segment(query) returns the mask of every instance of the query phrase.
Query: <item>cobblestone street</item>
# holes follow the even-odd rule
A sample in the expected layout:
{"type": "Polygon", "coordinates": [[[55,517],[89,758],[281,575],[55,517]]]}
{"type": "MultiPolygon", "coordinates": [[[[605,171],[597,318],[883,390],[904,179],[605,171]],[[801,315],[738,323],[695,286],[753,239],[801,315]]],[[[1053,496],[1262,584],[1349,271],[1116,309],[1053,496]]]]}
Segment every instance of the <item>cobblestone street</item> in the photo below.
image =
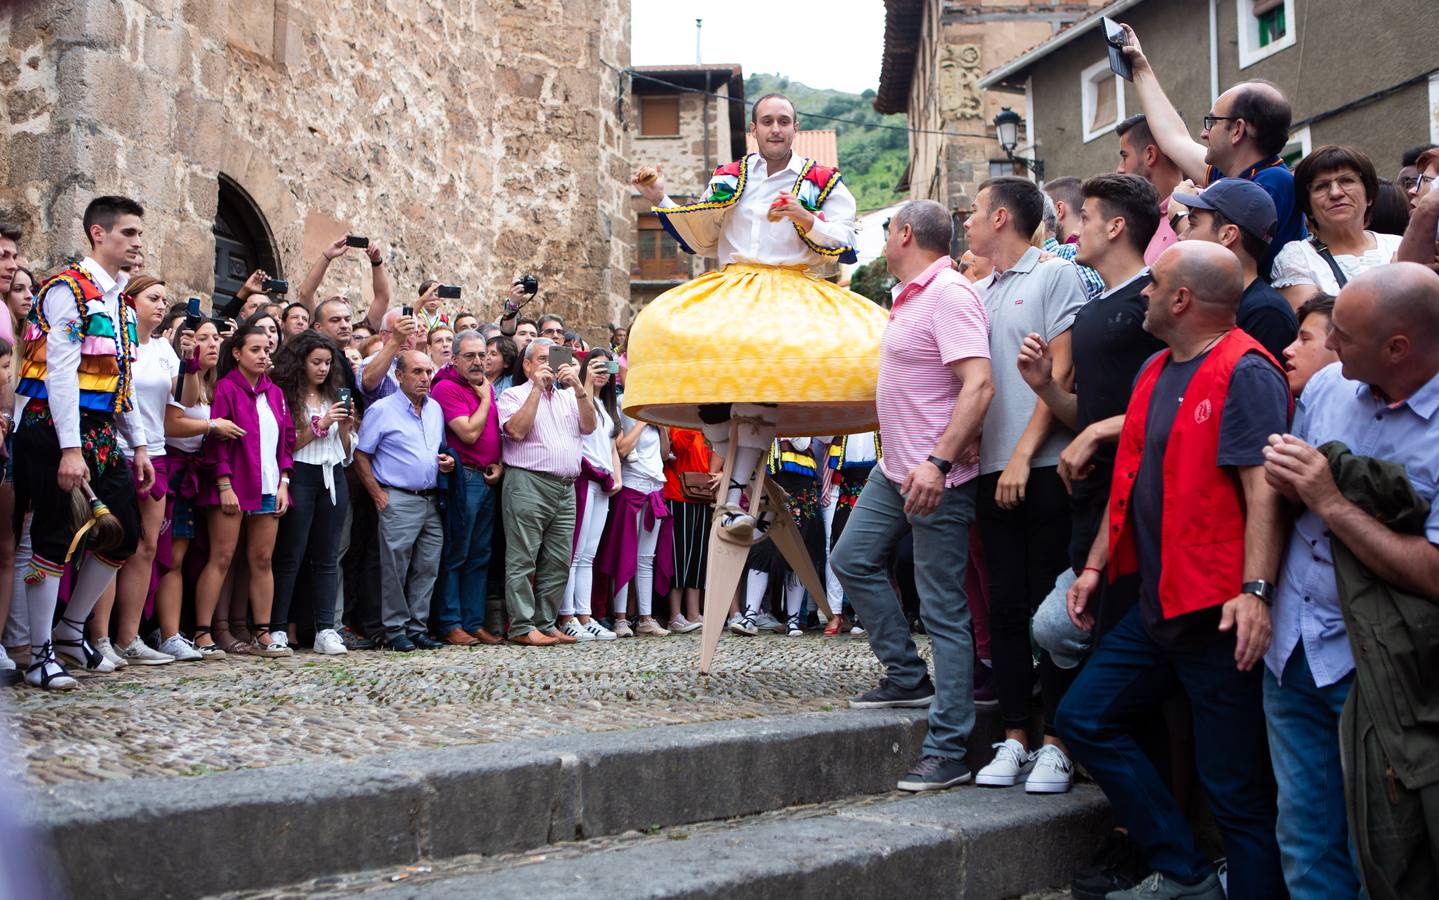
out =
{"type": "Polygon", "coordinates": [[[354,759],[377,754],[574,733],[769,716],[837,708],[845,697],[873,684],[880,669],[862,637],[723,637],[711,677],[698,675],[699,634],[644,638],[543,649],[500,646],[412,653],[354,652],[338,658],[303,651],[280,661],[236,656],[220,662],[127,668],[113,675],[83,678],[81,690],[54,695],[22,688],[5,695],[18,736],[17,749],[32,783],[47,784],[167,775],[189,776],[322,759],[354,759]]]}

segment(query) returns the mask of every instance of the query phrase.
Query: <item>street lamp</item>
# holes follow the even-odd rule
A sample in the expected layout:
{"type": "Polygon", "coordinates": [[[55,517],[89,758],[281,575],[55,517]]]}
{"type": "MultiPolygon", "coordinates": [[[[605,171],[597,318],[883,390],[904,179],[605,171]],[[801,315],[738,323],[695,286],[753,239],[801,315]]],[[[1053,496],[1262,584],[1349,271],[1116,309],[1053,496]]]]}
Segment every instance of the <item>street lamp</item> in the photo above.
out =
{"type": "Polygon", "coordinates": [[[1035,175],[1038,181],[1044,181],[1044,161],[1036,159],[1029,159],[1015,155],[1014,151],[1018,144],[1019,129],[1022,122],[1021,116],[1007,106],[1002,108],[993,121],[999,143],[1010,161],[1024,166],[1035,175]]]}

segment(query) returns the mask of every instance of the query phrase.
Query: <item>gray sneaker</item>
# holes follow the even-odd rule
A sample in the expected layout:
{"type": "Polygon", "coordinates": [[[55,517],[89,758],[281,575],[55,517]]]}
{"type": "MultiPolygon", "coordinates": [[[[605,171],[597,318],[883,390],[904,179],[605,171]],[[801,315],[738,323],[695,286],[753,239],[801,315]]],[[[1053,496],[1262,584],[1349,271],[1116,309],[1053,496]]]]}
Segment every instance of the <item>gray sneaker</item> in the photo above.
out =
{"type": "Polygon", "coordinates": [[[962,761],[940,756],[924,755],[897,784],[898,790],[918,792],[944,789],[970,781],[971,772],[962,761]]]}
{"type": "Polygon", "coordinates": [[[189,639],[180,634],[176,634],[163,641],[160,646],[160,652],[168,655],[177,661],[185,662],[203,660],[203,656],[189,639]]]}
{"type": "Polygon", "coordinates": [[[110,639],[106,637],[97,639],[91,643],[96,651],[113,665],[116,670],[126,667],[128,662],[114,647],[110,639]]]}
{"type": "Polygon", "coordinates": [[[1212,872],[1200,883],[1193,885],[1186,885],[1172,879],[1159,872],[1155,872],[1132,888],[1111,892],[1106,895],[1106,900],[1225,900],[1226,894],[1217,874],[1212,872]]]}
{"type": "Polygon", "coordinates": [[[777,619],[766,610],[761,610],[755,618],[754,623],[756,627],[759,631],[765,631],[778,634],[785,634],[788,630],[785,624],[777,619]]]}

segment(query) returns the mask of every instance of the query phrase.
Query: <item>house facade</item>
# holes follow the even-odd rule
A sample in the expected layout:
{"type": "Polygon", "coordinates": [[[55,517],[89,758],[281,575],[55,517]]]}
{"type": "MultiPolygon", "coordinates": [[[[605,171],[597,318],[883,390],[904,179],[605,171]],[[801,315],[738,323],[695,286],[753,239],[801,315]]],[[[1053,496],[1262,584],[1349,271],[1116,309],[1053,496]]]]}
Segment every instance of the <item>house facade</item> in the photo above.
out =
{"type": "MultiPolygon", "coordinates": [[[[979,83],[984,73],[1005,62],[1023,50],[1045,41],[1066,25],[1085,18],[1101,3],[1097,0],[887,0],[883,63],[874,108],[881,113],[907,113],[910,121],[909,162],[906,176],[897,189],[915,199],[932,199],[944,204],[958,219],[967,214],[979,183],[992,176],[1017,172],[998,143],[992,121],[1003,105],[1015,103],[1012,95],[984,90],[979,83]]],[[[961,250],[962,231],[954,249],[961,250]]]]}
{"type": "Polygon", "coordinates": [[[993,95],[1009,95],[1006,104],[1023,113],[1032,145],[1024,152],[1044,160],[1046,177],[1085,176],[1115,169],[1118,158],[1114,125],[1141,110],[1132,86],[1110,72],[1100,19],[1104,15],[1133,26],[1165,90],[1196,137],[1215,97],[1243,79],[1266,79],[1280,86],[1293,105],[1291,140],[1283,155],[1291,165],[1312,149],[1329,143],[1356,146],[1372,158],[1381,176],[1396,176],[1402,151],[1421,143],[1439,141],[1439,55],[1434,48],[1434,0],[1387,0],[1378,4],[1345,0],[1118,0],[989,71],[978,83],[993,95]]]}

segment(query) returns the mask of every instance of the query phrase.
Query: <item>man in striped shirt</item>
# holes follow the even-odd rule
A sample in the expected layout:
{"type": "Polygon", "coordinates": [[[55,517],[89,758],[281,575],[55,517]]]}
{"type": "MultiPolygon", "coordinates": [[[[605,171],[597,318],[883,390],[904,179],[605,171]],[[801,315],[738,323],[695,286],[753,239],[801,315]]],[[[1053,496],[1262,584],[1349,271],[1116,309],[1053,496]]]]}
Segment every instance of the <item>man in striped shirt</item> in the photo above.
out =
{"type": "Polygon", "coordinates": [[[510,616],[509,640],[527,646],[546,646],[577,641],[556,628],[557,607],[568,580],[575,522],[576,500],[573,484],[580,471],[582,437],[596,427],[595,410],[573,364],[561,365],[558,374],[549,367],[549,353],[554,341],[540,337],[527,345],[522,366],[527,382],[504,391],[498,401],[505,475],[501,486],[506,544],[506,602],[510,616]]]}
{"type": "Polygon", "coordinates": [[[955,463],[965,449],[975,445],[992,396],[987,317],[984,304],[954,268],[948,254],[952,233],[951,217],[940,204],[926,200],[907,203],[891,221],[885,246],[889,269],[900,280],[883,337],[876,399],[884,455],[871,473],[831,558],[832,568],[865,626],[869,643],[887,671],[878,688],[849,701],[854,708],[929,707],[929,727],[918,762],[897,786],[910,791],[941,789],[970,780],[964,760],[967,740],[974,723],[972,641],[964,583],[969,543],[968,530],[975,516],[977,464],[974,458],[955,463]],[[933,682],[911,638],[901,604],[892,587],[885,561],[908,527],[913,529],[916,583],[935,662],[933,682]]]}

